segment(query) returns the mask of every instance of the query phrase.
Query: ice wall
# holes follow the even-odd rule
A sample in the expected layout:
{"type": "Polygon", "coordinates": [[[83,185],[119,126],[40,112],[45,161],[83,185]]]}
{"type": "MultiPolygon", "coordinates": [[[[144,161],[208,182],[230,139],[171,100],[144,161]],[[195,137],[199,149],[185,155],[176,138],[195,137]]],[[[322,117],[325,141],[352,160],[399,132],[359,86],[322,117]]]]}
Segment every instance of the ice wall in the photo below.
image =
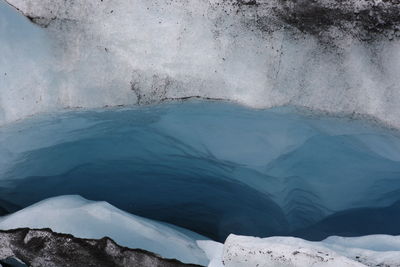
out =
{"type": "Polygon", "coordinates": [[[2,121],[14,120],[39,111],[68,107],[97,107],[119,105],[157,103],[169,98],[181,98],[193,96],[228,99],[254,107],[269,107],[289,104],[327,111],[374,116],[396,127],[400,127],[400,79],[398,74],[400,61],[398,5],[396,1],[264,1],[203,1],[139,0],[71,1],[7,0],[43,29],[36,28],[26,20],[16,18],[17,14],[1,3],[1,28],[0,35],[2,54],[1,72],[11,73],[0,84],[2,121]],[[31,33],[24,36],[22,44],[16,45],[15,38],[6,34],[12,28],[15,36],[24,31],[31,33]],[[39,57],[31,47],[35,40],[41,43],[38,47],[44,54],[39,57]],[[32,65],[23,64],[25,57],[32,65]],[[31,51],[24,54],[20,51],[31,51]]]}

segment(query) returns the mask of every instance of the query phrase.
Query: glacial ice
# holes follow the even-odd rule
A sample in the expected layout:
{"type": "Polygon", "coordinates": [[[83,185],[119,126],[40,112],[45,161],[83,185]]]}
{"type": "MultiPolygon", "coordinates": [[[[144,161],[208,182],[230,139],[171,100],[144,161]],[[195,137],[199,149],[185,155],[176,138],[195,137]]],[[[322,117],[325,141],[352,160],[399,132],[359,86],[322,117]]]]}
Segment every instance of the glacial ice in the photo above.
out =
{"type": "MultiPolygon", "coordinates": [[[[0,30],[1,54],[0,75],[1,122],[9,122],[38,112],[73,107],[96,107],[156,103],[166,99],[194,96],[232,100],[253,107],[271,107],[285,105],[301,106],[330,112],[373,116],[395,127],[400,127],[400,111],[399,40],[386,37],[374,41],[364,42],[350,35],[343,35],[333,29],[328,47],[314,35],[300,31],[290,25],[281,25],[266,31],[261,30],[279,20],[270,11],[276,6],[280,8],[281,1],[258,1],[259,5],[235,5],[236,1],[208,0],[173,1],[163,0],[66,1],[60,0],[6,0],[45,29],[34,26],[1,0],[0,4],[1,20],[0,30]]],[[[384,5],[391,1],[358,1],[357,9],[372,3],[384,5]]],[[[347,1],[351,9],[354,1],[347,1]]]]}
{"type": "Polygon", "coordinates": [[[334,117],[291,108],[279,108],[264,110],[255,110],[228,103],[192,101],[145,107],[116,109],[82,110],[45,114],[2,127],[0,134],[1,197],[15,206],[24,207],[50,197],[61,195],[77,194],[91,200],[103,200],[125,211],[142,216],[171,223],[221,241],[231,233],[264,237],[276,235],[292,235],[313,240],[321,240],[331,235],[358,236],[373,234],[399,234],[400,214],[400,148],[399,132],[364,120],[334,117]]]}
{"type": "Polygon", "coordinates": [[[314,245],[303,240],[287,237],[283,238],[277,237],[264,239],[230,235],[224,245],[223,261],[226,266],[233,267],[243,267],[272,266],[276,267],[283,266],[334,267],[340,266],[343,267],[362,267],[364,265],[343,256],[337,254],[333,251],[324,248],[319,245],[314,245]]]}
{"type": "Polygon", "coordinates": [[[254,237],[230,235],[223,246],[212,241],[198,241],[199,245],[206,253],[210,260],[209,267],[252,267],[261,266],[286,267],[290,266],[303,267],[315,267],[322,266],[342,267],[383,266],[395,267],[400,266],[400,249],[398,245],[400,241],[400,236],[376,235],[351,238],[338,237],[334,236],[320,242],[310,242],[298,238],[288,237],[272,237],[263,239],[254,237]],[[207,252],[214,249],[215,253],[207,253],[207,252]]]}
{"type": "MultiPolygon", "coordinates": [[[[323,32],[329,39],[328,43],[319,35],[292,25],[272,12],[283,0],[261,0],[253,5],[243,1],[201,0],[174,1],[156,0],[65,1],[61,0],[0,0],[0,215],[23,209],[0,220],[0,228],[31,227],[46,227],[80,236],[97,238],[107,234],[122,245],[142,248],[184,261],[205,264],[210,259],[209,267],[230,266],[234,267],[267,264],[286,267],[283,257],[301,266],[318,265],[321,259],[335,266],[399,266],[399,236],[400,230],[400,75],[399,27],[388,36],[366,41],[358,38],[358,29],[344,33],[331,25],[323,32]],[[200,98],[225,100],[245,105],[241,106],[226,102],[173,102],[181,99],[200,98]],[[195,241],[203,237],[166,223],[186,228],[221,242],[228,238],[224,245],[214,241],[195,241]],[[236,236],[232,234],[264,237],[291,235],[318,242],[289,237],[274,237],[263,239],[236,236]],[[257,256],[257,250],[275,254],[277,261],[257,256]],[[92,202],[76,196],[56,196],[76,194],[98,202],[92,202]]],[[[361,10],[372,3],[376,9],[366,16],[371,20],[386,21],[373,13],[382,6],[391,5],[393,1],[363,1],[325,1],[327,5],[336,2],[361,10]]]]}
{"type": "Polygon", "coordinates": [[[87,200],[78,196],[60,196],[53,198],[44,200],[8,216],[0,217],[0,229],[4,230],[27,227],[34,229],[51,228],[54,232],[71,234],[77,237],[99,239],[105,236],[110,237],[120,245],[132,248],[138,248],[147,250],[158,254],[165,258],[177,259],[187,263],[203,264],[204,266],[208,262],[203,251],[197,246],[196,240],[205,240],[206,238],[184,229],[174,226],[147,219],[124,212],[114,207],[106,202],[96,202],[87,200]]]}

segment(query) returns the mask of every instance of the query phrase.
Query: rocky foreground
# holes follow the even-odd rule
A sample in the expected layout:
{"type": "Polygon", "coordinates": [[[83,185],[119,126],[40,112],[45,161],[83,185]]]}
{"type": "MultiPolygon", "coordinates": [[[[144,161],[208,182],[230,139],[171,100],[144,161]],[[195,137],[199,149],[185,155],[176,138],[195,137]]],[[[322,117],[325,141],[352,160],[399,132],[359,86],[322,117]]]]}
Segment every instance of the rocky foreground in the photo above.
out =
{"type": "Polygon", "coordinates": [[[0,263],[4,266],[39,266],[43,267],[58,266],[105,266],[109,267],[113,266],[170,267],[183,267],[198,266],[200,265],[187,264],[171,259],[165,259],[153,253],[144,250],[121,247],[109,238],[105,237],[101,239],[85,239],[77,238],[71,235],[56,233],[49,229],[34,230],[26,228],[6,231],[0,231],[0,263]]]}

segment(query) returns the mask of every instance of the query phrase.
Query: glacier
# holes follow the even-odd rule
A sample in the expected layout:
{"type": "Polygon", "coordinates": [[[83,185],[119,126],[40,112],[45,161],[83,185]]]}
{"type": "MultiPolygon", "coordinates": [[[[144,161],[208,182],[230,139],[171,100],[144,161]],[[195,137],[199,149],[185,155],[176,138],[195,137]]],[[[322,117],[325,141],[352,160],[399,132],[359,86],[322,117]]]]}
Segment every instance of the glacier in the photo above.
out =
{"type": "Polygon", "coordinates": [[[120,245],[143,249],[185,262],[213,267],[268,266],[400,266],[400,104],[400,4],[398,0],[146,0],[104,0],[99,1],[63,0],[0,0],[0,217],[0,230],[19,227],[46,228],[78,237],[100,239],[107,234],[120,245]]]}

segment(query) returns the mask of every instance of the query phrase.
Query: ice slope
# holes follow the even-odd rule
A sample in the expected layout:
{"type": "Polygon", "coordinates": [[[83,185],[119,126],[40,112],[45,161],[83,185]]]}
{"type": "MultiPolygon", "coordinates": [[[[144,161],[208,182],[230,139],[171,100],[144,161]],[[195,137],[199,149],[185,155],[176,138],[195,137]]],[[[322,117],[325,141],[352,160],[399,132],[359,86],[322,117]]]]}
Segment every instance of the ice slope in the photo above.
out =
{"type": "Polygon", "coordinates": [[[268,110],[254,110],[223,102],[199,102],[193,101],[129,109],[85,110],[42,115],[2,127],[0,134],[0,197],[15,205],[25,207],[46,198],[60,195],[77,194],[89,199],[106,201],[119,208],[134,214],[175,224],[221,241],[231,233],[256,236],[293,235],[319,241],[331,235],[358,236],[373,234],[400,234],[400,139],[398,131],[385,128],[366,120],[332,117],[291,108],[279,108],[268,110]]]}
{"type": "Polygon", "coordinates": [[[199,246],[206,252],[210,260],[209,267],[220,267],[224,266],[231,267],[285,267],[294,266],[298,267],[325,266],[339,267],[352,266],[384,266],[393,267],[400,266],[400,236],[377,235],[348,238],[334,236],[320,242],[310,242],[302,239],[290,237],[272,237],[263,239],[254,237],[230,235],[223,245],[212,241],[198,241],[199,246]]]}
{"type": "Polygon", "coordinates": [[[0,82],[1,122],[12,121],[40,111],[72,107],[97,107],[133,104],[157,103],[167,98],[179,98],[193,96],[228,99],[254,107],[269,107],[285,105],[303,106],[331,112],[374,116],[395,127],[400,127],[400,87],[399,68],[400,61],[398,5],[392,1],[277,1],[264,0],[252,1],[194,0],[187,1],[153,0],[64,1],[60,0],[7,0],[33,21],[45,28],[40,29],[21,17],[1,0],[1,19],[0,36],[2,59],[0,67],[1,78],[0,82]]]}
{"type": "Polygon", "coordinates": [[[61,196],[44,200],[8,216],[0,217],[0,229],[4,230],[27,227],[35,229],[50,228],[55,232],[72,234],[77,237],[98,239],[106,236],[111,238],[120,245],[132,248],[138,248],[154,252],[165,258],[174,258],[187,263],[204,264],[208,262],[203,251],[196,245],[196,240],[205,238],[192,232],[170,225],[147,219],[124,212],[105,202],[96,202],[87,200],[79,196],[61,196]]]}

